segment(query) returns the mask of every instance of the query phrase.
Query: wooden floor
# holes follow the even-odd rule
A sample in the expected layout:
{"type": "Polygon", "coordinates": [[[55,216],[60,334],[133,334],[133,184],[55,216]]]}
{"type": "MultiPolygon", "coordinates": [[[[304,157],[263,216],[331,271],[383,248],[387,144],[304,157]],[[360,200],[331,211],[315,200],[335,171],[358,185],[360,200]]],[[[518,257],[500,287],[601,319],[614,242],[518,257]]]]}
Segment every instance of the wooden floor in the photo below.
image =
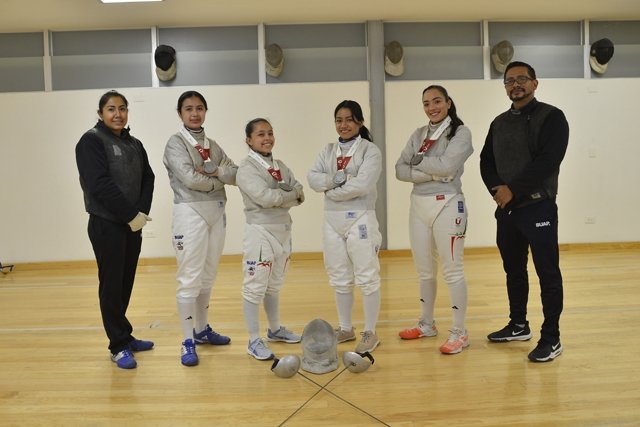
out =
{"type": "MultiPolygon", "coordinates": [[[[465,263],[469,289],[468,328],[472,345],[459,355],[445,356],[437,351],[451,327],[447,287],[440,284],[436,313],[440,336],[402,342],[396,333],[415,322],[418,314],[417,288],[412,260],[407,255],[382,254],[382,304],[378,333],[382,343],[374,353],[375,365],[360,375],[340,369],[320,376],[303,372],[289,379],[277,378],[270,370],[271,363],[257,361],[246,354],[247,335],[242,317],[240,292],[241,268],[237,259],[223,261],[212,299],[212,322],[215,329],[232,337],[232,344],[222,347],[198,347],[200,366],[188,368],[179,364],[180,332],[175,305],[174,265],[142,265],[140,268],[129,313],[137,338],[155,340],[155,350],[137,354],[138,368],[130,371],[118,369],[109,359],[97,301],[96,271],[92,265],[49,269],[25,269],[18,265],[10,274],[0,275],[0,426],[394,426],[640,426],[640,338],[640,246],[583,247],[563,250],[561,260],[565,282],[565,307],[561,322],[564,355],[549,364],[532,364],[525,358],[537,341],[541,318],[538,282],[533,282],[529,310],[534,339],[529,342],[489,344],[485,336],[507,323],[507,300],[499,255],[493,251],[467,251],[465,263]]],[[[294,255],[281,300],[281,322],[298,333],[314,317],[336,323],[334,300],[320,259],[294,255]]],[[[272,344],[277,355],[301,354],[300,344],[272,344]]],[[[361,299],[357,294],[353,317],[358,331],[362,328],[361,299]]],[[[338,353],[354,349],[354,342],[339,344],[338,353]]]]}

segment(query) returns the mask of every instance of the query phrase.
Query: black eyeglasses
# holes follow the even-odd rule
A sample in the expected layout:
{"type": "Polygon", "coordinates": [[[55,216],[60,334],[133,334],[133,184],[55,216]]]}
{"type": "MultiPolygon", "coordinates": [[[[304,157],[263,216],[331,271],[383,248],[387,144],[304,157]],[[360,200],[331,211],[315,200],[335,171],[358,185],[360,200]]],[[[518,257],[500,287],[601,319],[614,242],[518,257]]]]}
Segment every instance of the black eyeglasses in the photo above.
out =
{"type": "Polygon", "coordinates": [[[522,85],[534,79],[531,78],[527,76],[518,76],[515,78],[509,78],[504,80],[504,86],[507,87],[513,86],[516,82],[521,85],[522,85]]]}

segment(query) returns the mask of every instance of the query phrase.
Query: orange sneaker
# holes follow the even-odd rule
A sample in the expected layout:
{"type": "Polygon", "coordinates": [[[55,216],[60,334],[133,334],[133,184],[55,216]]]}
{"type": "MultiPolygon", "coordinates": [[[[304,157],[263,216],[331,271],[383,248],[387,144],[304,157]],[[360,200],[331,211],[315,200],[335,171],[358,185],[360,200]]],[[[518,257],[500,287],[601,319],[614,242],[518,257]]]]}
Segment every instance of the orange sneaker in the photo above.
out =
{"type": "Polygon", "coordinates": [[[440,352],[444,354],[454,354],[459,353],[465,348],[469,346],[469,339],[467,330],[462,330],[455,328],[450,331],[450,335],[448,339],[440,348],[440,352]]]}
{"type": "Polygon", "coordinates": [[[429,325],[421,320],[419,320],[416,326],[412,328],[406,329],[399,332],[399,335],[402,339],[409,340],[417,339],[423,337],[432,337],[437,335],[437,330],[435,325],[435,321],[429,325]]]}

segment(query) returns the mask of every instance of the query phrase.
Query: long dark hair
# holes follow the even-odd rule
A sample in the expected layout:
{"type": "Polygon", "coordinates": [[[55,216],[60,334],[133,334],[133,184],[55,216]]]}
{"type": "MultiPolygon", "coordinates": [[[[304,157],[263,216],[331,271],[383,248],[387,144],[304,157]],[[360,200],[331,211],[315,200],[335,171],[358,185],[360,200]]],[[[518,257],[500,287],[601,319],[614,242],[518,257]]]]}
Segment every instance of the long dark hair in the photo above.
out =
{"type": "Polygon", "coordinates": [[[351,111],[353,117],[361,126],[359,131],[359,135],[363,138],[373,142],[373,138],[368,128],[364,124],[364,118],[361,106],[355,101],[351,100],[344,100],[338,104],[334,111],[334,121],[336,117],[339,110],[345,108],[351,111]]]}
{"type": "Polygon", "coordinates": [[[437,85],[431,85],[426,88],[422,91],[422,96],[424,96],[425,92],[429,90],[436,90],[440,92],[444,97],[446,101],[451,101],[451,106],[449,109],[448,114],[451,119],[451,123],[449,131],[446,137],[450,140],[455,134],[459,126],[465,123],[458,117],[456,108],[455,104],[453,100],[448,94],[447,90],[443,86],[437,85]]]}

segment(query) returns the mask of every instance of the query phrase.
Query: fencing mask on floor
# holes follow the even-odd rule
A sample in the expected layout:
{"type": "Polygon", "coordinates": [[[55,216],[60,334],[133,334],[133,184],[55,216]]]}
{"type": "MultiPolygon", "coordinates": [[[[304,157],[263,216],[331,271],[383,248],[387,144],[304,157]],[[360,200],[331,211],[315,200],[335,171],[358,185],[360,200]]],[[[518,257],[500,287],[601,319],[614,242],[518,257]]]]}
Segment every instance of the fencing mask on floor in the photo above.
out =
{"type": "Polygon", "coordinates": [[[374,362],[372,355],[368,352],[361,353],[351,352],[344,352],[342,357],[345,367],[351,372],[356,373],[360,373],[366,371],[374,362]]]}
{"type": "Polygon", "coordinates": [[[273,363],[271,369],[277,376],[284,378],[289,378],[295,375],[298,371],[300,367],[301,363],[299,356],[295,355],[284,355],[281,359],[275,358],[273,363]]]}
{"type": "Polygon", "coordinates": [[[337,338],[333,328],[327,321],[320,319],[314,319],[306,325],[303,332],[302,339],[303,354],[302,361],[302,369],[309,372],[317,374],[322,374],[336,370],[338,366],[337,343],[337,338]]]}

